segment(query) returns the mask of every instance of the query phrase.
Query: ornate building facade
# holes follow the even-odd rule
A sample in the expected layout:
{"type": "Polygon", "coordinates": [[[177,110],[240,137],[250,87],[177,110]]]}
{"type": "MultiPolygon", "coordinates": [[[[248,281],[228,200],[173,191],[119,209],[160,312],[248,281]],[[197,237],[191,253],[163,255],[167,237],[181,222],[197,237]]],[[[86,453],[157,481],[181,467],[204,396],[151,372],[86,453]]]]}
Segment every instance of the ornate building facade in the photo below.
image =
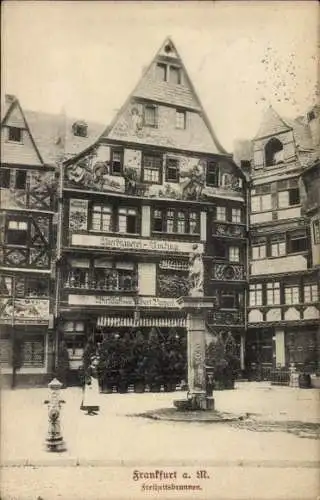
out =
{"type": "Polygon", "coordinates": [[[188,259],[195,245],[204,256],[205,268],[205,294],[215,297],[216,308],[207,317],[208,328],[217,331],[233,331],[239,346],[244,344],[244,285],[246,278],[245,176],[218,142],[172,40],[166,40],[121,109],[112,122],[92,145],[63,164],[60,197],[61,233],[58,246],[60,280],[58,329],[60,337],[65,340],[75,369],[80,365],[84,346],[90,338],[99,343],[109,336],[141,335],[147,340],[151,330],[165,340],[172,336],[181,340],[186,337],[186,315],[180,310],[177,299],[188,293],[188,259]]]}
{"type": "MultiPolygon", "coordinates": [[[[314,159],[319,154],[310,123],[311,114],[293,121],[283,120],[271,106],[265,115],[259,131],[252,143],[253,159],[251,167],[250,196],[250,240],[249,291],[247,315],[248,323],[246,338],[246,359],[249,372],[258,371],[261,377],[269,378],[271,369],[286,367],[293,362],[297,367],[314,371],[319,363],[319,339],[318,335],[319,315],[319,260],[317,253],[317,214],[313,222],[313,237],[310,231],[310,211],[315,210],[316,201],[318,194],[315,177],[317,169],[314,159]]],[[[319,121],[319,116],[314,116],[315,121],[319,121]]]]}
{"type": "Polygon", "coordinates": [[[1,367],[4,383],[14,386],[17,380],[20,384],[43,383],[54,370],[57,348],[55,328],[56,306],[56,272],[57,196],[59,181],[59,162],[64,158],[73,155],[97,137],[97,125],[90,124],[88,136],[84,138],[74,134],[71,123],[62,116],[24,110],[15,96],[8,95],[2,112],[1,131],[0,208],[1,225],[0,258],[0,297],[1,367]]]}
{"type": "Polygon", "coordinates": [[[190,255],[196,247],[204,258],[204,294],[214,298],[215,305],[206,318],[208,334],[234,335],[243,371],[268,378],[272,369],[293,363],[314,370],[319,362],[319,129],[319,109],[315,106],[306,116],[293,121],[284,120],[270,107],[257,135],[247,149],[246,156],[227,154],[219,143],[174,44],[167,39],[110,125],[104,126],[47,114],[25,111],[14,96],[9,96],[2,117],[1,211],[0,298],[1,352],[2,373],[13,379],[42,382],[53,373],[59,363],[59,344],[67,349],[71,368],[75,373],[81,364],[85,347],[91,340],[95,346],[109,338],[125,339],[127,335],[148,342],[157,335],[165,349],[172,340],[186,351],[186,316],[176,299],[188,293],[188,268],[190,255]],[[11,369],[14,359],[17,374],[11,369]]]}
{"type": "MultiPolygon", "coordinates": [[[[35,141],[27,119],[17,99],[13,96],[7,96],[6,108],[4,112],[1,130],[1,158],[2,162],[0,174],[1,205],[0,294],[1,356],[3,364],[2,373],[7,374],[11,372],[10,366],[14,363],[19,370],[19,378],[29,379],[46,379],[46,374],[52,370],[53,318],[53,304],[51,299],[54,283],[52,269],[55,244],[53,230],[53,220],[55,208],[55,167],[45,161],[35,141]]],[[[15,385],[15,371],[13,371],[11,384],[15,385]]]]}

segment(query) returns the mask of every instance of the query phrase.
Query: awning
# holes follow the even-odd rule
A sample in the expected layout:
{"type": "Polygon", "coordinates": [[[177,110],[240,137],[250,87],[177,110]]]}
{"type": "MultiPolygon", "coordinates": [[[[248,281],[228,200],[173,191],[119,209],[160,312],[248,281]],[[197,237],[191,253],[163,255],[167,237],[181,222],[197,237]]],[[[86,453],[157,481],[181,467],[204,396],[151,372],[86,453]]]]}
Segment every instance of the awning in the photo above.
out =
{"type": "Polygon", "coordinates": [[[186,318],[180,317],[152,317],[154,316],[136,318],[132,317],[118,316],[100,316],[97,320],[97,327],[131,327],[186,327],[187,323],[186,318]]]}

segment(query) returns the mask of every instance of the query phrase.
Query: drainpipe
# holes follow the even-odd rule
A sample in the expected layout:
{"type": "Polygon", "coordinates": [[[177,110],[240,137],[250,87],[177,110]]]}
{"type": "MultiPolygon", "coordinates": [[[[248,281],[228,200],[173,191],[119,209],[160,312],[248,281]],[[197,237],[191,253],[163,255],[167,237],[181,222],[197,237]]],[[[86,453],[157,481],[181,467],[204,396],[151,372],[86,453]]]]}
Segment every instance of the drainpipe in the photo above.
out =
{"type": "Polygon", "coordinates": [[[61,276],[61,267],[62,245],[62,235],[63,213],[63,200],[62,196],[63,190],[63,163],[61,160],[59,163],[59,176],[58,199],[58,206],[57,229],[57,234],[56,257],[56,273],[55,308],[54,312],[55,320],[55,345],[54,366],[56,370],[58,366],[59,333],[57,328],[58,324],[59,304],[60,300],[61,276]]]}
{"type": "Polygon", "coordinates": [[[244,295],[244,326],[245,328],[244,335],[242,338],[242,344],[241,361],[242,367],[241,365],[241,370],[245,370],[245,338],[247,333],[248,323],[247,318],[248,296],[248,290],[249,268],[250,264],[249,253],[249,215],[250,193],[250,181],[248,181],[246,188],[246,232],[247,236],[246,241],[246,279],[247,283],[246,284],[246,291],[244,295]]]}
{"type": "Polygon", "coordinates": [[[14,275],[12,278],[12,311],[11,326],[12,330],[11,334],[12,356],[12,371],[11,388],[14,389],[16,385],[16,381],[17,361],[17,347],[15,327],[15,302],[16,284],[16,280],[14,275]]]}

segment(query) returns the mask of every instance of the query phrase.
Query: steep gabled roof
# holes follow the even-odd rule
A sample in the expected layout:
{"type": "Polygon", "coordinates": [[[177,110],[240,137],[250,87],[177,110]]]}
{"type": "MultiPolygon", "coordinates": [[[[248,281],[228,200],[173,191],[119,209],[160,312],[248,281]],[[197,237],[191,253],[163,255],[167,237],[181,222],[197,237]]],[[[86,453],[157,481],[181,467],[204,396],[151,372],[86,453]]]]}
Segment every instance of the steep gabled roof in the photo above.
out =
{"type": "Polygon", "coordinates": [[[254,138],[254,140],[270,136],[276,135],[280,133],[292,130],[292,127],[276,112],[272,106],[269,107],[264,114],[258,132],[254,138]]]}
{"type": "Polygon", "coordinates": [[[18,99],[14,96],[10,96],[10,102],[7,101],[5,107],[3,118],[1,122],[1,128],[6,126],[10,119],[13,114],[17,111],[17,115],[15,118],[16,122],[18,120],[19,123],[23,123],[24,127],[27,131],[33,148],[32,155],[35,153],[36,156],[32,156],[33,158],[37,158],[42,165],[44,162],[41,154],[39,150],[29,125],[28,119],[27,119],[18,99]]]}
{"type": "MultiPolygon", "coordinates": [[[[179,54],[171,39],[167,38],[149,65],[145,70],[139,81],[129,96],[112,121],[109,127],[103,132],[102,137],[113,139],[121,139],[135,142],[148,143],[148,139],[144,138],[133,140],[131,134],[124,131],[125,125],[130,117],[128,109],[131,102],[136,99],[145,99],[162,104],[189,109],[195,112],[198,118],[198,136],[196,131],[187,138],[185,134],[176,134],[176,137],[170,137],[171,142],[170,146],[177,149],[187,149],[191,151],[201,150],[208,153],[222,155],[228,154],[219,142],[213,130],[209,120],[201,103],[179,54]],[[160,81],[155,76],[155,65],[167,62],[173,66],[177,66],[181,68],[183,81],[183,85],[178,84],[168,81],[160,81]]],[[[165,139],[162,144],[165,145],[165,139]]]]}
{"type": "Polygon", "coordinates": [[[26,111],[25,114],[28,120],[36,142],[41,152],[46,163],[53,164],[61,157],[71,157],[81,152],[94,142],[100,136],[104,126],[95,122],[86,122],[87,126],[87,137],[76,136],[73,134],[72,125],[80,120],[63,115],[63,113],[59,114],[54,114],[35,111],[26,111]]]}

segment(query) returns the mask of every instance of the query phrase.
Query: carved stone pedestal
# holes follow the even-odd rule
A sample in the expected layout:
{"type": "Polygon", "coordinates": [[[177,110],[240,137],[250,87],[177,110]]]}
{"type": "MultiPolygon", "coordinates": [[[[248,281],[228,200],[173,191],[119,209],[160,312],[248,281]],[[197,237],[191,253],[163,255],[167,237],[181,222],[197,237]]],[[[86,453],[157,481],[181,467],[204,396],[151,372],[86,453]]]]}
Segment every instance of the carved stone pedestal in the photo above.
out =
{"type": "Polygon", "coordinates": [[[195,410],[203,410],[214,409],[214,399],[207,395],[206,384],[205,352],[206,348],[205,331],[205,316],[206,309],[211,309],[214,304],[213,297],[193,296],[181,297],[178,301],[180,305],[187,313],[187,321],[188,377],[188,388],[189,386],[188,398],[183,406],[182,402],[174,402],[175,407],[180,410],[184,405],[184,409],[195,410]]]}

